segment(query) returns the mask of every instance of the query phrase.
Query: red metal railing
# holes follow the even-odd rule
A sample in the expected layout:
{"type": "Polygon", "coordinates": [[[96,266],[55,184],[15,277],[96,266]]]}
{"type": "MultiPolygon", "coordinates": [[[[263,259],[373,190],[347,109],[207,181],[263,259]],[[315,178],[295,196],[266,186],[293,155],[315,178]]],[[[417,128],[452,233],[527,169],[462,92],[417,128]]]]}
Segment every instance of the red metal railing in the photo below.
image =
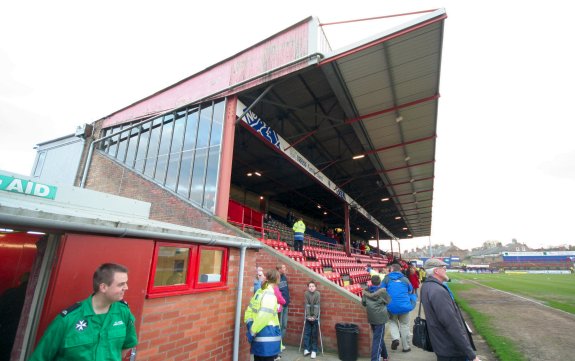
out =
{"type": "Polygon", "coordinates": [[[254,236],[261,240],[273,240],[280,241],[280,233],[279,231],[257,226],[241,223],[228,220],[228,223],[232,224],[239,228],[243,231],[254,236]],[[275,234],[275,239],[270,235],[275,234]]]}

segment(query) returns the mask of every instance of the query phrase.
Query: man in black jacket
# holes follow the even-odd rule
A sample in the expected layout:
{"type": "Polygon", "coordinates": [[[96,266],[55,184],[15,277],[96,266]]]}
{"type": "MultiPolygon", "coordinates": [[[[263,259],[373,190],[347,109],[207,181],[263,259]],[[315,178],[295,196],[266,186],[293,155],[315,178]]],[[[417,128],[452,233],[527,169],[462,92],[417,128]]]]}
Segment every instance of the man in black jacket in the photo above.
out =
{"type": "Polygon", "coordinates": [[[424,265],[427,275],[426,281],[423,283],[421,291],[421,301],[424,309],[427,322],[428,331],[432,345],[438,361],[480,361],[475,352],[472,339],[458,307],[443,283],[449,280],[446,271],[447,264],[438,259],[431,258],[426,261],[424,265]]]}

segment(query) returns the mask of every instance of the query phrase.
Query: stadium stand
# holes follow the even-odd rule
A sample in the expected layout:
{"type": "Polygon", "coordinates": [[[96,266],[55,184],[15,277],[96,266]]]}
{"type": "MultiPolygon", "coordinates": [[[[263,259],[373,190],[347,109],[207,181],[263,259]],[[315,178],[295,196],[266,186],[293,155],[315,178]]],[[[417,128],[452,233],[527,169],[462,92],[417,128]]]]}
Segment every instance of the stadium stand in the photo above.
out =
{"type": "Polygon", "coordinates": [[[388,256],[375,254],[367,255],[352,253],[348,256],[344,250],[343,245],[325,241],[314,236],[306,231],[304,239],[304,252],[293,251],[293,230],[281,222],[274,220],[265,224],[261,227],[233,222],[230,222],[246,233],[258,239],[263,243],[294,260],[302,265],[326,278],[361,299],[363,287],[370,285],[370,275],[366,269],[368,263],[375,269],[386,268],[389,261],[388,256]]]}

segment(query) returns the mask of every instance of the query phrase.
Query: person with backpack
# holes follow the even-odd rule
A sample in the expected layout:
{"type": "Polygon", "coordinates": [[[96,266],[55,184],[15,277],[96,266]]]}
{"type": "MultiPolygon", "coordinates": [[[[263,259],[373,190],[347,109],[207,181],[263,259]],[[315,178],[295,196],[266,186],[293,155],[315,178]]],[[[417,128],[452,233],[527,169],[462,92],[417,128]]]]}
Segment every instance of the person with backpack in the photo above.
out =
{"type": "Polygon", "coordinates": [[[391,350],[397,350],[401,340],[402,352],[407,352],[411,351],[409,340],[409,313],[415,308],[415,300],[417,296],[413,294],[413,288],[410,282],[402,272],[402,266],[398,263],[391,264],[391,271],[384,279],[384,286],[392,300],[387,307],[390,315],[390,331],[392,339],[391,350]]]}

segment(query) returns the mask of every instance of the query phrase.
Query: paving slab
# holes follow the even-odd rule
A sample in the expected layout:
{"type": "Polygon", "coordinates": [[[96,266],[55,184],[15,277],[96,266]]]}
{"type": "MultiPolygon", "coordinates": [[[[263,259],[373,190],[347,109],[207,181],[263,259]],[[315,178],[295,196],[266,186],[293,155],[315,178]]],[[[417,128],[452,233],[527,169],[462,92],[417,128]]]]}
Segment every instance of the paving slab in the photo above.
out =
{"type": "MultiPolygon", "coordinates": [[[[389,329],[389,324],[386,327],[385,341],[390,361],[436,361],[436,357],[434,353],[424,351],[413,346],[411,347],[411,351],[403,353],[400,346],[397,350],[391,350],[391,339],[389,329]]],[[[299,345],[295,346],[291,345],[285,345],[287,349],[283,351],[281,361],[310,361],[311,359],[309,355],[305,357],[303,355],[303,349],[299,351],[299,345]]],[[[321,349],[317,355],[316,361],[340,361],[337,352],[325,352],[322,356],[321,349]]],[[[411,312],[410,325],[411,329],[417,313],[418,306],[411,312]]],[[[370,357],[359,357],[356,361],[370,361],[370,357]]],[[[360,337],[371,337],[371,333],[366,334],[360,334],[360,337]]]]}

